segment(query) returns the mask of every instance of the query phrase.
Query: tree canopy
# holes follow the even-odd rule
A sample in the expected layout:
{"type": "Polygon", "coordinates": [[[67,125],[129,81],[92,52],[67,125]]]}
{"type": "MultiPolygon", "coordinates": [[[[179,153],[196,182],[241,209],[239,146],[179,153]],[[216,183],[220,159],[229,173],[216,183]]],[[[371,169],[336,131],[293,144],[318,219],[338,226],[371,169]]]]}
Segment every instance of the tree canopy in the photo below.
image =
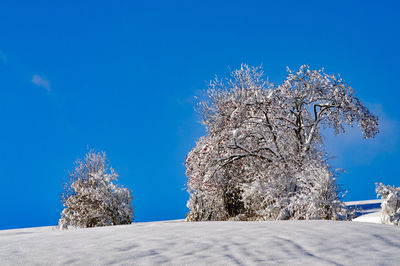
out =
{"type": "Polygon", "coordinates": [[[198,108],[207,131],[206,136],[200,138],[196,145],[188,154],[186,162],[187,187],[190,194],[188,205],[190,211],[186,220],[216,220],[239,219],[251,220],[286,219],[342,219],[345,215],[345,211],[336,182],[335,173],[328,164],[320,128],[332,128],[336,134],[345,133],[346,125],[357,124],[365,138],[374,137],[378,132],[378,118],[368,110],[354,94],[354,90],[338,76],[326,74],[323,70],[312,70],[304,64],[297,72],[289,71],[286,79],[279,87],[265,81],[261,67],[250,67],[242,64],[241,68],[232,72],[230,78],[222,80],[217,78],[210,82],[207,96],[200,101],[198,108]]]}

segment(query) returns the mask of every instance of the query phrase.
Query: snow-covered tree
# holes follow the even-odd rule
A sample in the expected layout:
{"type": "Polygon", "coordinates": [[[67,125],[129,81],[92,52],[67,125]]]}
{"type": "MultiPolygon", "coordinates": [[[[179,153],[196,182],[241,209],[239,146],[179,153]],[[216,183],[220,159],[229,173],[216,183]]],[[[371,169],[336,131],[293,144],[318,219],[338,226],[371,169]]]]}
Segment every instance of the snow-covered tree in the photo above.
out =
{"type": "Polygon", "coordinates": [[[376,188],[377,196],[380,196],[382,198],[381,209],[381,222],[385,224],[390,224],[400,226],[400,187],[391,186],[389,185],[385,185],[381,183],[376,183],[376,188]]]}
{"type": "Polygon", "coordinates": [[[200,102],[198,108],[207,131],[207,135],[201,138],[187,156],[186,163],[187,186],[190,194],[187,221],[241,219],[338,219],[344,215],[344,209],[335,180],[335,172],[331,170],[327,162],[320,128],[332,127],[336,134],[345,133],[345,126],[357,123],[365,138],[374,137],[378,132],[378,119],[354,95],[353,89],[340,78],[334,75],[329,75],[320,70],[310,70],[308,66],[303,66],[296,72],[289,71],[287,78],[281,86],[275,86],[265,81],[261,68],[242,65],[240,69],[232,72],[231,77],[222,81],[218,79],[210,82],[207,97],[200,102]]]}
{"type": "Polygon", "coordinates": [[[62,202],[64,207],[59,222],[60,228],[67,228],[68,226],[79,227],[90,227],[127,224],[132,223],[133,219],[132,197],[130,190],[114,183],[118,179],[118,174],[108,164],[106,160],[106,156],[104,152],[100,153],[91,151],[86,154],[83,160],[78,159],[75,163],[73,170],[69,173],[68,180],[64,185],[64,191],[62,195],[62,202]]]}

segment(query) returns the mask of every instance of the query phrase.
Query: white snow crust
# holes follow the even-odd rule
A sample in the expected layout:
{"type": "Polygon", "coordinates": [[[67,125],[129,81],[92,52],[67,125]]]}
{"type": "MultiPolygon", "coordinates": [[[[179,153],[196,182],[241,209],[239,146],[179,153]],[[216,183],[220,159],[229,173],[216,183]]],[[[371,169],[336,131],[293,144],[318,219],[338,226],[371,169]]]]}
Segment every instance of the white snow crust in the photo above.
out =
{"type": "Polygon", "coordinates": [[[382,203],[382,199],[374,199],[372,200],[368,200],[354,201],[350,201],[343,203],[347,206],[356,206],[372,204],[380,204],[382,203]]]}
{"type": "Polygon", "coordinates": [[[308,221],[234,222],[185,222],[178,220],[173,221],[138,223],[127,225],[83,229],[59,230],[54,227],[46,227],[6,230],[0,231],[0,265],[6,265],[161,265],[283,265],[397,265],[400,261],[400,227],[378,224],[316,220],[308,221]]]}

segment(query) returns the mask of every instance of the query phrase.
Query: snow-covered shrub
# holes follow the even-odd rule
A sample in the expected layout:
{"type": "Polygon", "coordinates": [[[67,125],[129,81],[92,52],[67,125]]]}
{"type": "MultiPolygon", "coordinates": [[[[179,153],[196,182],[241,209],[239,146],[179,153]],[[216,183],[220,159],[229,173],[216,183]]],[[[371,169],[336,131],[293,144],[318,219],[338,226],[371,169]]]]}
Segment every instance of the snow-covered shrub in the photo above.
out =
{"type": "Polygon", "coordinates": [[[353,89],[336,76],[326,74],[321,70],[312,72],[308,66],[302,66],[297,73],[290,71],[286,80],[281,86],[275,86],[264,81],[261,68],[253,68],[243,64],[240,69],[232,72],[231,78],[223,81],[217,79],[210,83],[207,97],[201,101],[198,108],[208,134],[200,139],[189,153],[186,160],[187,187],[190,194],[188,221],[209,220],[223,220],[318,219],[338,219],[344,216],[344,206],[340,199],[334,176],[326,160],[326,154],[320,130],[320,126],[333,128],[336,134],[344,133],[346,124],[357,123],[365,138],[374,137],[378,132],[378,120],[354,95],[353,89]]]}
{"type": "Polygon", "coordinates": [[[68,226],[79,227],[90,227],[127,224],[133,223],[133,212],[131,192],[126,188],[113,183],[117,181],[118,175],[112,168],[108,166],[105,153],[98,153],[90,150],[83,160],[76,160],[74,170],[69,173],[69,179],[64,185],[64,191],[62,195],[62,200],[64,208],[59,221],[60,228],[67,228],[68,226]]]}
{"type": "Polygon", "coordinates": [[[381,196],[382,200],[381,207],[381,222],[384,224],[400,225],[400,187],[391,186],[389,185],[385,185],[381,183],[376,183],[376,188],[377,196],[381,196]]]}

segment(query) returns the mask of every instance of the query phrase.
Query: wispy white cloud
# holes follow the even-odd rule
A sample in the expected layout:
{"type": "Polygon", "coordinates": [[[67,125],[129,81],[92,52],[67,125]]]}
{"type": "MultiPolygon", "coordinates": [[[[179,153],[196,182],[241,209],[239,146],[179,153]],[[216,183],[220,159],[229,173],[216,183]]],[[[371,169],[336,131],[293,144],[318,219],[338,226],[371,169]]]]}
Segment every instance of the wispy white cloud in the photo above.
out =
{"type": "Polygon", "coordinates": [[[36,74],[32,76],[32,83],[35,84],[35,85],[43,88],[46,89],[47,92],[50,92],[50,85],[47,79],[40,76],[36,74]]]}

